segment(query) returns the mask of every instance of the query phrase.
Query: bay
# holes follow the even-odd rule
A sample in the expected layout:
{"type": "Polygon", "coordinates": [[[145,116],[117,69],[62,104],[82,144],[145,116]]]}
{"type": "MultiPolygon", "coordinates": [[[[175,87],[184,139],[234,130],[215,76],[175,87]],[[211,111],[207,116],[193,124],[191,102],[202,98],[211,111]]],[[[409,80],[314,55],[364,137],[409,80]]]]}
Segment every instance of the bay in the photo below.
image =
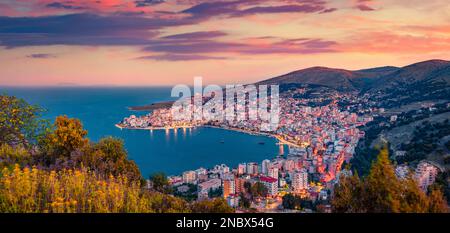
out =
{"type": "Polygon", "coordinates": [[[280,147],[276,145],[276,139],[270,137],[250,135],[245,133],[221,129],[202,127],[184,130],[180,129],[167,131],[163,130],[134,130],[118,129],[113,125],[131,114],[140,115],[147,113],[131,111],[126,107],[137,106],[162,101],[174,100],[170,95],[171,87],[0,87],[0,93],[16,96],[25,100],[30,103],[44,107],[47,111],[44,116],[53,122],[56,116],[61,115],[78,118],[82,121],[84,128],[88,130],[88,137],[92,140],[97,141],[104,136],[113,136],[123,139],[130,158],[136,162],[145,178],[154,172],[161,171],[169,175],[177,175],[187,170],[196,169],[200,167],[210,168],[217,164],[225,164],[234,168],[241,162],[260,162],[265,159],[270,159],[279,154],[280,147]]]}

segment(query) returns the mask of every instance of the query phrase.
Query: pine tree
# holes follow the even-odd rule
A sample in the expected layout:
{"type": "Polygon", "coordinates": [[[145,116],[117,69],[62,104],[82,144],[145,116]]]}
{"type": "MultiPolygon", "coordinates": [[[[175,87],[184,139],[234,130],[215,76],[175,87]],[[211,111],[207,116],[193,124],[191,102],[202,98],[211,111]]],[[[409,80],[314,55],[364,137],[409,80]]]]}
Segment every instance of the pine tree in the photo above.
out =
{"type": "Polygon", "coordinates": [[[361,204],[360,199],[355,198],[360,195],[362,190],[362,183],[357,173],[353,176],[341,176],[340,178],[339,185],[335,186],[334,195],[332,202],[333,212],[362,212],[363,208],[361,204]]]}
{"type": "Polygon", "coordinates": [[[414,179],[412,173],[405,179],[400,180],[395,176],[394,168],[389,159],[387,147],[384,147],[380,152],[377,160],[373,163],[370,171],[366,178],[360,179],[356,173],[355,176],[341,177],[339,184],[335,187],[333,195],[332,204],[333,212],[340,212],[355,213],[359,212],[382,213],[396,213],[400,212],[407,213],[439,213],[448,212],[448,207],[441,190],[434,185],[430,188],[430,192],[428,196],[419,187],[417,183],[414,179]]]}
{"type": "Polygon", "coordinates": [[[400,201],[401,189],[401,185],[395,174],[394,169],[388,157],[388,149],[384,146],[381,150],[376,162],[373,163],[369,174],[365,179],[363,193],[363,201],[368,213],[369,212],[380,213],[391,213],[400,212],[401,200],[400,201]]]}
{"type": "Polygon", "coordinates": [[[429,202],[428,208],[428,212],[433,213],[448,213],[449,209],[446,201],[441,190],[436,186],[432,186],[430,189],[430,193],[428,197],[428,204],[429,202]]]}
{"type": "Polygon", "coordinates": [[[419,187],[412,174],[411,174],[402,182],[401,203],[401,207],[399,211],[409,213],[424,213],[428,212],[428,198],[425,193],[419,187]]]}

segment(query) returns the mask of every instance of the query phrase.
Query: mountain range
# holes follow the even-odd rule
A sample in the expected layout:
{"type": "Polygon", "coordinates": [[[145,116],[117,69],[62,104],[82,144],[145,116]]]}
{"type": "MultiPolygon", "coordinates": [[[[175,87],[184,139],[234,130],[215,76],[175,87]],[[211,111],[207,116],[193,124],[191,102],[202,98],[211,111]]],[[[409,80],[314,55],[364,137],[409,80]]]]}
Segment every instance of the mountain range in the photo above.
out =
{"type": "MultiPolygon", "coordinates": [[[[402,67],[388,66],[357,70],[351,70],[323,67],[312,67],[291,72],[283,75],[258,82],[254,85],[280,85],[280,91],[289,90],[288,86],[306,85],[312,89],[317,87],[322,88],[328,88],[336,91],[345,92],[356,92],[360,94],[369,94],[372,100],[380,103],[380,105],[387,107],[399,106],[405,104],[427,100],[450,100],[450,61],[434,59],[416,63],[402,67]]],[[[153,110],[158,108],[170,106],[173,102],[169,102],[152,104],[144,106],[129,107],[133,110],[153,110]]]]}
{"type": "Polygon", "coordinates": [[[257,85],[262,84],[276,84],[280,85],[289,84],[309,84],[322,86],[334,89],[340,91],[358,91],[362,92],[383,91],[399,86],[404,87],[420,83],[428,85],[439,84],[444,87],[448,88],[450,84],[450,61],[440,60],[429,60],[402,67],[397,67],[389,66],[358,70],[351,70],[322,67],[313,67],[295,71],[256,83],[257,85]]]}

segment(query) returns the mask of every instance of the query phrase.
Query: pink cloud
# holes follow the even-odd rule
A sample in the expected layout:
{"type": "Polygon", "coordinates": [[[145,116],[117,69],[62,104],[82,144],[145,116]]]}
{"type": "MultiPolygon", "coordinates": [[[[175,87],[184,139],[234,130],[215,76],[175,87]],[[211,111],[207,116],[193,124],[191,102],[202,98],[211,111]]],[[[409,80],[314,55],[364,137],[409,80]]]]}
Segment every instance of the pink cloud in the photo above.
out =
{"type": "Polygon", "coordinates": [[[359,4],[355,6],[356,8],[362,11],[374,11],[375,9],[367,5],[363,4],[359,4]]]}
{"type": "Polygon", "coordinates": [[[360,34],[350,38],[346,41],[339,44],[338,48],[342,51],[366,53],[389,53],[406,54],[429,53],[445,51],[450,51],[450,38],[446,37],[435,37],[423,35],[396,34],[391,32],[368,32],[370,33],[360,34]]]}

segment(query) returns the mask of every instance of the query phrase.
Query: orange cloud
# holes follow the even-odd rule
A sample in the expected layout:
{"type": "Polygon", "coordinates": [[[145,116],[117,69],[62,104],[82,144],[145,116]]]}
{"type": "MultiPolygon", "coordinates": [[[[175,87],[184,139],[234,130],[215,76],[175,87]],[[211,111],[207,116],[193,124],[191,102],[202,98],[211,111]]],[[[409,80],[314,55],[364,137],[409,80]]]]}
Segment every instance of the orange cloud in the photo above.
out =
{"type": "Polygon", "coordinates": [[[450,38],[446,37],[435,37],[423,35],[397,34],[388,31],[384,32],[371,32],[354,36],[350,38],[345,42],[340,43],[339,50],[349,52],[374,53],[398,53],[404,54],[425,53],[429,53],[443,51],[450,51],[450,38]]]}

